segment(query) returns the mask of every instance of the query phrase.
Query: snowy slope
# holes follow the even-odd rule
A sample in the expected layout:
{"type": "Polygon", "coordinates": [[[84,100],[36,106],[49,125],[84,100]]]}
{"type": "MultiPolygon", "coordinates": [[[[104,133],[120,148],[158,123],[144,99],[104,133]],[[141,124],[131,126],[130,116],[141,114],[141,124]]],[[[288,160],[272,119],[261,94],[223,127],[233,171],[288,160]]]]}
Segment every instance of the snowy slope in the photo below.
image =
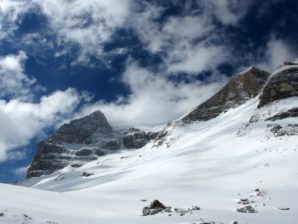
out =
{"type": "Polygon", "coordinates": [[[200,219],[217,223],[233,223],[233,222],[253,224],[297,224],[298,210],[298,152],[297,135],[275,137],[268,126],[270,124],[297,124],[298,118],[293,118],[275,121],[263,121],[268,117],[285,110],[297,106],[298,98],[294,97],[265,106],[261,109],[257,109],[258,97],[252,100],[213,119],[205,122],[200,122],[189,125],[182,125],[177,122],[168,128],[168,135],[165,144],[159,147],[153,147],[149,144],[138,150],[125,150],[102,157],[79,168],[67,167],[48,176],[44,176],[27,180],[21,185],[34,188],[27,188],[19,186],[0,185],[0,214],[0,223],[43,223],[76,224],[149,223],[161,224],[172,223],[201,223],[200,219]],[[166,205],[178,208],[187,208],[194,205],[202,207],[200,211],[194,211],[183,216],[175,213],[171,216],[166,213],[153,216],[142,216],[142,208],[150,203],[153,199],[157,199],[166,205]],[[236,203],[241,199],[249,199],[251,205],[256,209],[258,213],[240,213],[235,210],[243,205],[236,203]],[[258,122],[248,123],[252,115],[260,117],[258,122]],[[84,171],[93,175],[86,177],[80,176],[84,171]],[[257,189],[261,190],[261,195],[257,196],[257,189]]]}

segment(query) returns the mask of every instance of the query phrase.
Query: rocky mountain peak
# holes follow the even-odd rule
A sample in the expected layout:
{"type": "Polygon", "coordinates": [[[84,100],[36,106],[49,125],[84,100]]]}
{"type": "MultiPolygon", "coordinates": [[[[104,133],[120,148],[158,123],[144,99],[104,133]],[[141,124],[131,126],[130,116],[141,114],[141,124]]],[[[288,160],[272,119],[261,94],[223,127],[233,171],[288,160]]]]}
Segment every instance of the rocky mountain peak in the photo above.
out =
{"type": "Polygon", "coordinates": [[[105,154],[120,148],[122,143],[121,136],[111,128],[105,116],[101,111],[97,110],[91,114],[81,118],[73,120],[68,123],[64,124],[54,133],[52,137],[38,143],[37,148],[37,152],[27,173],[27,178],[39,176],[45,174],[49,174],[55,171],[63,168],[69,165],[76,167],[83,165],[86,162],[94,160],[101,156],[105,155],[105,154]]]}
{"type": "Polygon", "coordinates": [[[73,120],[68,123],[62,125],[53,136],[51,139],[56,142],[79,143],[77,144],[90,143],[92,140],[92,136],[96,134],[100,134],[105,135],[112,133],[112,129],[107,120],[105,116],[101,111],[98,110],[87,116],[77,119],[73,120]]]}
{"type": "Polygon", "coordinates": [[[209,99],[197,107],[183,118],[182,117],[182,121],[187,123],[194,121],[206,121],[211,119],[217,116],[221,113],[229,109],[237,106],[258,95],[263,87],[269,76],[269,73],[266,72],[255,67],[252,67],[237,75],[233,78],[221,89],[216,93],[209,99]]]}

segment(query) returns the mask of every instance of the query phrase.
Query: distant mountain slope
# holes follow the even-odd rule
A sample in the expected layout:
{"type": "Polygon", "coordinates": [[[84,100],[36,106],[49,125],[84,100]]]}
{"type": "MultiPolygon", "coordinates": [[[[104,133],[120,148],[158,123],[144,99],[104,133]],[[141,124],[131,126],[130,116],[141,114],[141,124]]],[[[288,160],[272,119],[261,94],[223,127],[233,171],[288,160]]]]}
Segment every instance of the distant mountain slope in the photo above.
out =
{"type": "MultiPolygon", "coordinates": [[[[158,132],[146,132],[140,129],[132,128],[127,131],[122,132],[112,129],[103,113],[99,111],[95,112],[85,117],[74,120],[67,124],[62,125],[50,138],[39,143],[37,153],[27,173],[27,178],[50,174],[55,171],[68,166],[79,167],[90,161],[96,160],[100,157],[122,149],[134,149],[141,148],[153,141],[154,147],[158,147],[163,144],[167,144],[165,140],[168,138],[167,133],[171,125],[158,132]]],[[[200,121],[207,121],[213,119],[221,114],[239,106],[247,101],[260,95],[260,99],[258,104],[258,108],[277,100],[290,97],[296,96],[298,91],[298,66],[294,64],[281,67],[269,77],[269,73],[254,67],[248,69],[232,78],[227,84],[209,99],[197,107],[181,119],[182,123],[190,123],[200,121]]],[[[257,115],[247,118],[253,121],[257,119],[257,115]]],[[[288,116],[294,116],[294,113],[288,113],[288,116]]]]}
{"type": "Polygon", "coordinates": [[[200,105],[184,117],[181,119],[185,122],[200,121],[204,121],[209,120],[219,115],[219,114],[237,106],[258,95],[263,87],[270,74],[255,67],[251,67],[251,68],[243,73],[238,75],[233,78],[220,90],[209,99],[200,105]]]}
{"type": "MultiPolygon", "coordinates": [[[[298,216],[298,201],[295,196],[298,192],[298,119],[297,115],[298,99],[293,90],[284,92],[281,97],[266,97],[266,103],[259,107],[264,96],[274,88],[280,87],[279,80],[290,85],[296,90],[296,65],[286,65],[270,75],[267,81],[255,81],[262,84],[252,90],[240,86],[230,87],[215,96],[223,96],[221,101],[224,109],[213,118],[188,122],[180,120],[167,125],[162,131],[154,133],[133,129],[119,135],[123,145],[125,137],[131,148],[124,145],[118,149],[97,157],[93,160],[79,160],[82,166],[73,166],[76,153],[82,151],[81,145],[76,142],[75,147],[70,143],[63,142],[62,147],[67,150],[72,149],[73,156],[64,167],[37,177],[32,177],[18,184],[29,188],[25,188],[18,186],[0,185],[0,223],[11,224],[21,223],[34,224],[95,224],[99,223],[112,224],[124,223],[139,224],[145,223],[168,224],[208,224],[230,223],[267,224],[295,224],[298,216]],[[155,199],[161,201],[164,205],[173,207],[155,215],[142,216],[142,209],[155,199]],[[238,93],[232,96],[226,93],[233,89],[238,93]],[[227,102],[236,102],[231,105],[227,102]]],[[[100,144],[111,138],[99,138],[95,127],[91,140],[86,143],[90,150],[91,144],[100,144]]],[[[58,145],[45,148],[38,154],[46,154],[58,145]]],[[[97,111],[96,120],[103,120],[103,115],[97,111]]],[[[90,120],[88,116],[78,121],[90,120]]],[[[109,135],[112,129],[107,128],[109,135]]],[[[255,78],[255,70],[251,75],[255,78]]],[[[212,102],[220,102],[213,98],[212,102]]],[[[50,143],[51,137],[45,143],[50,143]]],[[[62,154],[57,156],[62,160],[62,154]]]]}

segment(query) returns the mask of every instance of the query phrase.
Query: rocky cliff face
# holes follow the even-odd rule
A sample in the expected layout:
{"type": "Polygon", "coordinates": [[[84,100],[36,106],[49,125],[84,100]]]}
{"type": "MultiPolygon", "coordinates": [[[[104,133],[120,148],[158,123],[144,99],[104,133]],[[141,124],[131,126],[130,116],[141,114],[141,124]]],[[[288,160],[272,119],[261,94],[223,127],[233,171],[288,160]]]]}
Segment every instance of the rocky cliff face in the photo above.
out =
{"type": "Polygon", "coordinates": [[[284,69],[283,69],[272,76],[264,88],[260,97],[260,101],[258,107],[259,108],[260,108],[269,103],[282,99],[294,96],[298,96],[298,66],[294,64],[293,66],[289,66],[284,69]]]}
{"type": "Polygon", "coordinates": [[[125,147],[129,149],[134,148],[136,149],[144,147],[146,144],[152,140],[156,142],[157,142],[165,136],[166,136],[167,132],[164,130],[156,132],[151,132],[153,131],[146,132],[140,129],[136,128],[131,128],[126,132],[125,132],[123,137],[124,145],[125,147]]]}
{"type": "Polygon", "coordinates": [[[84,163],[89,161],[96,160],[98,156],[102,156],[106,153],[120,148],[122,140],[120,135],[111,128],[104,115],[101,111],[95,111],[95,112],[85,117],[71,121],[71,122],[61,126],[54,135],[46,140],[40,142],[37,146],[37,153],[33,160],[32,164],[28,170],[27,174],[27,178],[38,176],[45,174],[49,174],[55,171],[70,165],[74,167],[79,167],[84,163]]]}
{"type": "Polygon", "coordinates": [[[254,67],[243,73],[238,75],[230,80],[225,86],[209,99],[200,105],[188,114],[181,120],[186,123],[196,121],[206,121],[211,119],[226,111],[231,108],[235,107],[258,95],[263,87],[269,76],[269,73],[266,72],[254,67]]]}
{"type": "Polygon", "coordinates": [[[91,143],[93,139],[98,135],[110,135],[113,131],[111,127],[107,121],[105,115],[100,111],[95,111],[95,112],[85,117],[78,119],[73,120],[66,124],[63,124],[52,137],[51,140],[55,142],[77,143],[78,144],[87,144],[91,143]]]}
{"type": "Polygon", "coordinates": [[[132,149],[137,149],[143,147],[150,141],[155,139],[159,139],[167,133],[161,132],[146,132],[136,128],[132,128],[123,133],[112,129],[105,116],[101,111],[95,111],[95,112],[82,118],[73,120],[66,124],[64,124],[48,139],[40,142],[37,146],[37,152],[27,173],[27,178],[40,176],[45,174],[49,174],[66,166],[79,167],[85,163],[90,161],[95,160],[99,157],[112,152],[121,148],[132,149]]]}

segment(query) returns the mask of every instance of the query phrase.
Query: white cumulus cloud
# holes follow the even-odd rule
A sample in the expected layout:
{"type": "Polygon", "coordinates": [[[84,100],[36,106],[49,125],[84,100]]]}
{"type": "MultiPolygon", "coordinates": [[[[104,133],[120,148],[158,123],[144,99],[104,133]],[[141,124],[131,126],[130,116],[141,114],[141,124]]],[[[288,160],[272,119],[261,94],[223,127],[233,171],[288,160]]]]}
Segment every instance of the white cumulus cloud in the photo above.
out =
{"type": "Polygon", "coordinates": [[[31,3],[27,1],[21,0],[0,0],[0,40],[4,38],[6,38],[13,34],[13,32],[17,29],[19,24],[22,19],[22,15],[27,12],[30,8],[31,7],[31,3]]]}
{"type": "Polygon", "coordinates": [[[40,101],[36,103],[30,102],[23,102],[17,98],[9,101],[1,100],[0,101],[0,161],[7,159],[7,153],[15,148],[28,144],[30,139],[42,133],[43,129],[52,125],[60,121],[65,116],[73,112],[73,111],[81,100],[79,93],[73,89],[68,89],[64,91],[57,91],[47,96],[41,97],[40,101]]]}
{"type": "Polygon", "coordinates": [[[62,0],[56,0],[44,1],[34,0],[35,3],[40,6],[42,11],[47,17],[51,28],[57,35],[59,39],[58,41],[62,44],[74,43],[79,45],[81,53],[76,62],[81,63],[88,62],[89,56],[99,57],[102,53],[103,44],[110,40],[111,36],[117,28],[122,26],[128,16],[130,0],[84,0],[83,2],[79,0],[68,1],[62,0]]]}
{"type": "Polygon", "coordinates": [[[277,38],[273,36],[272,36],[265,47],[264,54],[262,58],[261,63],[258,64],[258,66],[270,72],[274,71],[277,67],[281,65],[286,61],[294,61],[298,56],[298,55],[293,49],[290,44],[285,41],[285,40],[277,38]]]}
{"type": "Polygon", "coordinates": [[[82,114],[87,114],[97,109],[102,110],[106,115],[108,119],[114,127],[128,128],[133,126],[144,127],[151,127],[157,125],[161,125],[178,118],[178,117],[187,112],[209,97],[216,92],[221,85],[227,80],[224,79],[215,81],[211,83],[206,83],[195,80],[191,82],[184,82],[176,83],[175,81],[171,81],[162,75],[154,73],[133,63],[128,65],[123,77],[123,82],[130,88],[131,92],[130,96],[127,98],[119,98],[117,102],[108,103],[103,101],[98,102],[92,105],[87,105],[83,110],[82,114]]]}
{"type": "Polygon", "coordinates": [[[27,59],[26,52],[21,51],[16,55],[7,55],[0,58],[0,97],[17,97],[28,98],[31,94],[31,87],[35,82],[35,78],[29,78],[24,72],[24,64],[27,59]]]}
{"type": "Polygon", "coordinates": [[[42,133],[44,128],[54,125],[67,115],[70,115],[82,100],[88,100],[88,94],[82,93],[78,93],[75,89],[69,88],[63,91],[57,91],[41,97],[37,102],[31,100],[34,98],[31,96],[36,96],[35,88],[40,89],[41,87],[36,84],[36,80],[33,78],[29,78],[24,69],[27,58],[26,53],[22,51],[15,55],[7,55],[0,58],[0,161],[7,159],[18,159],[24,156],[24,153],[19,151],[11,153],[13,149],[27,144],[30,140],[32,138],[42,133]]]}

